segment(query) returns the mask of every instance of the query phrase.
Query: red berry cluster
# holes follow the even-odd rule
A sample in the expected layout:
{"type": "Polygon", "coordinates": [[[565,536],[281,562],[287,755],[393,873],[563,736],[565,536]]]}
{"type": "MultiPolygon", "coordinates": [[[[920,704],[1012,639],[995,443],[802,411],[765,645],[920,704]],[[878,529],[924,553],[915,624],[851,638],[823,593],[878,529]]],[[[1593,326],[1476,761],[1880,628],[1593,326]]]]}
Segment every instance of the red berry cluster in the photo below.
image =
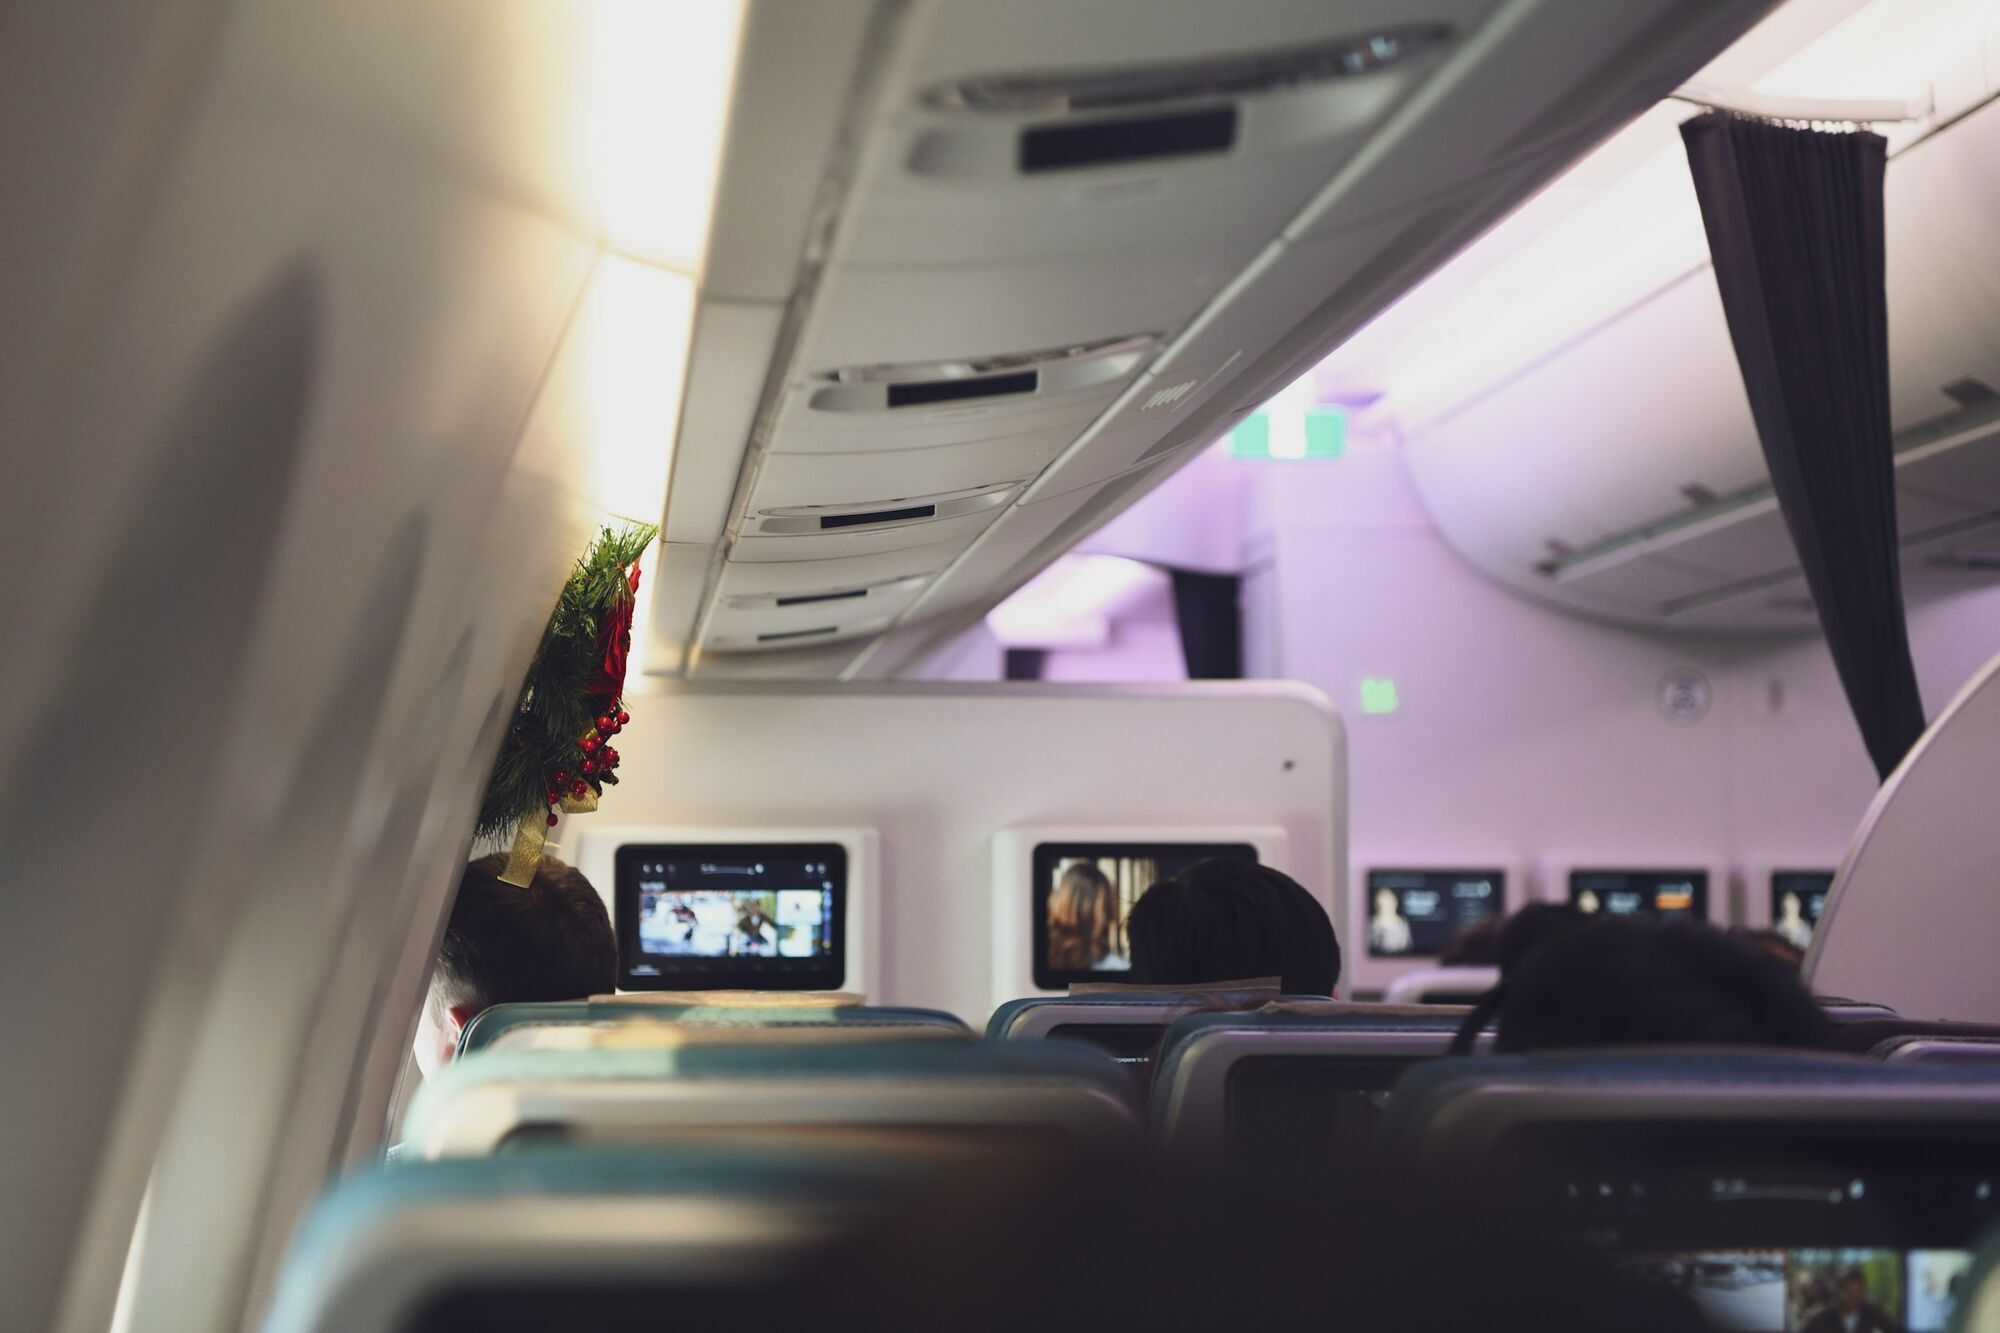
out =
{"type": "Polygon", "coordinates": [[[608,744],[609,738],[621,730],[630,720],[630,713],[621,709],[605,713],[595,718],[595,730],[579,739],[578,745],[583,757],[579,764],[580,775],[573,776],[565,769],[556,769],[544,794],[549,810],[546,821],[550,827],[558,822],[557,808],[565,796],[581,798],[592,785],[608,781],[617,782],[612,773],[621,760],[617,750],[608,744]]]}

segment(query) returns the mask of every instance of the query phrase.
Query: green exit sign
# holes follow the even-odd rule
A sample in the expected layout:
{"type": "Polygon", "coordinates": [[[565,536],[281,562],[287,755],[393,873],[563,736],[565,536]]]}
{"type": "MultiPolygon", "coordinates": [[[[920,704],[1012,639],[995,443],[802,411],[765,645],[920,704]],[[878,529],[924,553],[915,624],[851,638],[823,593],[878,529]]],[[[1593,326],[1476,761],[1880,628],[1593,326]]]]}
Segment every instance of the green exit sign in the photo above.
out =
{"type": "Polygon", "coordinates": [[[1275,422],[1269,412],[1260,410],[1241,421],[1230,433],[1230,454],[1236,459],[1278,461],[1307,460],[1319,461],[1336,459],[1344,455],[1347,432],[1347,412],[1338,406],[1314,405],[1306,409],[1301,419],[1296,416],[1275,422]]]}
{"type": "Polygon", "coordinates": [[[1400,704],[1396,682],[1392,677],[1366,677],[1360,681],[1360,708],[1363,715],[1385,715],[1397,712],[1400,704]]]}

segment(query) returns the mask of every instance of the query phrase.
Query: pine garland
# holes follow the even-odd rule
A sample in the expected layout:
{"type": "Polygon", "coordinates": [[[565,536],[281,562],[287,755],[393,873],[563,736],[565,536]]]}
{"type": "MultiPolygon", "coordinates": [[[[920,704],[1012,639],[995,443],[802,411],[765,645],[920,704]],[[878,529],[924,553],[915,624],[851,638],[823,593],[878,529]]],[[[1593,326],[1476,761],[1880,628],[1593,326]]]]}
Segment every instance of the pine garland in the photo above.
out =
{"type": "Polygon", "coordinates": [[[490,775],[474,835],[482,840],[511,833],[524,818],[550,816],[562,800],[601,794],[603,785],[616,783],[617,751],[605,743],[630,719],[623,709],[622,691],[637,578],[637,561],[658,533],[656,525],[638,524],[602,529],[567,580],[529,668],[513,720],[490,775]]]}

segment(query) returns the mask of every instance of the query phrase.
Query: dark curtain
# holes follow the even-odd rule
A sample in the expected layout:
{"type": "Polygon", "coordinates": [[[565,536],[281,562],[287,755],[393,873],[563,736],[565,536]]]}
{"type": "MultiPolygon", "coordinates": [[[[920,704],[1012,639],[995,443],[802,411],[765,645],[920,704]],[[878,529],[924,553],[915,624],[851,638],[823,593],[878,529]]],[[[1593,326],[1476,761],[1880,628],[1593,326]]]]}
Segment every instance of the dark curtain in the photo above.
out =
{"type": "Polygon", "coordinates": [[[1925,727],[1909,649],[1900,580],[1889,398],[1883,206],[1886,141],[1870,132],[1831,133],[1710,112],[1681,127],[1727,321],[1774,488],[1840,677],[1870,755],[1883,778],[1894,769],[1925,727]]]}
{"type": "Polygon", "coordinates": [[[1042,679],[1048,650],[1035,648],[1006,648],[1004,658],[1004,679],[1011,681],[1037,681],[1042,679]]]}
{"type": "Polygon", "coordinates": [[[1241,577],[1233,574],[1215,574],[1171,568],[1173,598],[1186,669],[1189,679],[1241,679],[1243,674],[1243,637],[1240,601],[1241,577]]]}

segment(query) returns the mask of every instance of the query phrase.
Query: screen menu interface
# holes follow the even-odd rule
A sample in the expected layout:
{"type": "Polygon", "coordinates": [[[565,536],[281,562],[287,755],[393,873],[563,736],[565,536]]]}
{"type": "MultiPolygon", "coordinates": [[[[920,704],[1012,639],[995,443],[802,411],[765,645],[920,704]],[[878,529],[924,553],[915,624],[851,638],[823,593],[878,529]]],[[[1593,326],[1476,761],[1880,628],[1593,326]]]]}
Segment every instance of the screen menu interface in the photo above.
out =
{"type": "Polygon", "coordinates": [[[639,986],[679,977],[691,986],[838,985],[841,917],[845,875],[844,850],[836,846],[772,845],[737,847],[626,846],[619,853],[619,908],[628,983],[639,986]]]}
{"type": "Polygon", "coordinates": [[[1834,877],[1832,871],[1775,871],[1771,876],[1770,888],[1772,929],[1802,950],[1809,946],[1815,929],[1823,913],[1834,877]]]}
{"type": "Polygon", "coordinates": [[[1578,871],[1569,874],[1569,902],[1584,913],[1617,916],[1648,916],[1664,921],[1707,918],[1707,873],[1702,871],[1578,871]]]}
{"type": "Polygon", "coordinates": [[[1370,870],[1367,877],[1370,911],[1367,934],[1369,954],[1376,957],[1437,957],[1463,931],[1502,914],[1505,881],[1503,872],[1492,870],[1370,870]]]}

